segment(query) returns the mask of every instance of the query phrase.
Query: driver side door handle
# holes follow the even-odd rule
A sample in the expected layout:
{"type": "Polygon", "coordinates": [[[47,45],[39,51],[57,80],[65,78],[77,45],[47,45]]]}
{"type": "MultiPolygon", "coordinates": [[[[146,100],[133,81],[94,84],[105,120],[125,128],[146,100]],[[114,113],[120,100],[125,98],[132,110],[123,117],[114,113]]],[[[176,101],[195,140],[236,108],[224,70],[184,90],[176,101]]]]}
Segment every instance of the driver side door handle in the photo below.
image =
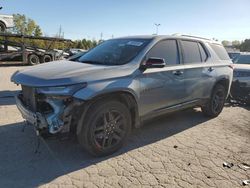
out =
{"type": "Polygon", "coordinates": [[[210,72],[211,72],[215,69],[213,67],[209,67],[208,70],[210,72]]]}

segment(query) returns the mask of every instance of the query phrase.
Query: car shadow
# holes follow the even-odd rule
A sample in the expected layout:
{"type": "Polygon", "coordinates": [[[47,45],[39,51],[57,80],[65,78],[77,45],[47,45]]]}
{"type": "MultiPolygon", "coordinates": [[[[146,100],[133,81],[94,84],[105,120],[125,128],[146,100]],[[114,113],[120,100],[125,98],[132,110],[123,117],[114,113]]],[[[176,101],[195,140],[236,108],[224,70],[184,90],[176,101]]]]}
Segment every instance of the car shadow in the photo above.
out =
{"type": "Polygon", "coordinates": [[[43,184],[48,183],[57,178],[79,170],[83,170],[90,166],[115,157],[136,149],[156,142],[169,137],[198,125],[209,120],[209,119],[203,116],[201,112],[195,109],[191,109],[176,113],[175,113],[152,120],[144,124],[144,126],[139,129],[134,129],[131,134],[126,145],[122,149],[110,156],[98,158],[90,155],[86,152],[82,150],[81,146],[77,143],[76,139],[63,140],[51,138],[46,140],[40,138],[40,146],[37,153],[35,153],[36,147],[38,143],[38,139],[32,126],[27,126],[22,122],[0,126],[0,187],[36,187],[43,184]]]}

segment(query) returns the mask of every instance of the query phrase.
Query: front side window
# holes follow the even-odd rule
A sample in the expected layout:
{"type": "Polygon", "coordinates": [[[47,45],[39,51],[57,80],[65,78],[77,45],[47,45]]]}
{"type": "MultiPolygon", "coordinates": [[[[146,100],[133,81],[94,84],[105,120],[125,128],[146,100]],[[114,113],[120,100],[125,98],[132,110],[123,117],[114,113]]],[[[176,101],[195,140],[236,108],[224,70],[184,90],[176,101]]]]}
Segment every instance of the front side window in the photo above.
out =
{"type": "Polygon", "coordinates": [[[184,63],[187,64],[198,63],[202,62],[199,46],[197,42],[191,41],[181,41],[183,52],[184,63]]]}
{"type": "Polygon", "coordinates": [[[177,41],[175,40],[164,40],[166,41],[161,41],[156,44],[149,52],[147,55],[148,58],[153,57],[160,58],[164,59],[167,65],[174,65],[179,64],[179,56],[178,52],[177,41]]]}
{"type": "Polygon", "coordinates": [[[87,63],[92,64],[113,65],[120,65],[128,63],[130,61],[138,55],[145,47],[151,40],[152,39],[136,39],[132,38],[134,39],[114,39],[106,41],[102,43],[85,54],[80,58],[79,57],[79,62],[87,63]]]}

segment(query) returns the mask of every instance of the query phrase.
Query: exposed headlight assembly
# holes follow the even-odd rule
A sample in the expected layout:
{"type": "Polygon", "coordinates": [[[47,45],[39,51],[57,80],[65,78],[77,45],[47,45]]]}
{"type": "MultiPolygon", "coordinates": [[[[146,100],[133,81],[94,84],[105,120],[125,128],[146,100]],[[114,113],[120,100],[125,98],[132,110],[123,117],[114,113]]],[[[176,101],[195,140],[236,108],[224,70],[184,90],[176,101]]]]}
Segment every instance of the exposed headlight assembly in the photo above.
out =
{"type": "Polygon", "coordinates": [[[37,88],[37,93],[39,93],[47,95],[59,95],[68,96],[72,95],[79,90],[86,87],[87,85],[87,83],[81,83],[79,84],[70,85],[64,86],[59,86],[47,87],[43,87],[37,88]]]}

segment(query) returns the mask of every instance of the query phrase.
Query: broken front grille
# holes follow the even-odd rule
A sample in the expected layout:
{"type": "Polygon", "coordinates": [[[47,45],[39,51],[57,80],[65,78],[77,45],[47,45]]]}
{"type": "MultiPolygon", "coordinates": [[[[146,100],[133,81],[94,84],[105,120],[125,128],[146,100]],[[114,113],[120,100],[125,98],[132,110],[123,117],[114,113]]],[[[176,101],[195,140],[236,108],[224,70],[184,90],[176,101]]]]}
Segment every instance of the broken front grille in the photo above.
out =
{"type": "Polygon", "coordinates": [[[35,112],[36,110],[36,103],[35,88],[24,86],[22,84],[22,89],[23,101],[27,108],[32,111],[35,112]]]}

